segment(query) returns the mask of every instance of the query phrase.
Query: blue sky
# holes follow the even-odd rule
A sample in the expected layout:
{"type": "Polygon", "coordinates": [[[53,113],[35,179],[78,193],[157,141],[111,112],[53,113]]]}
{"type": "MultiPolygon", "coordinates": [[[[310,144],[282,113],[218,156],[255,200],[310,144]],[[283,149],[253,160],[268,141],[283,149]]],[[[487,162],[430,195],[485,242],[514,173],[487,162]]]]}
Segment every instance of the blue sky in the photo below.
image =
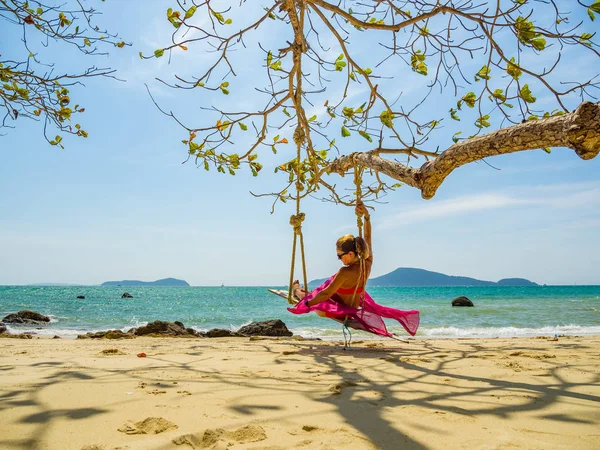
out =
{"type": "MultiPolygon", "coordinates": [[[[133,1],[98,3],[104,14],[100,22],[134,45],[114,51],[108,57],[84,58],[51,44],[46,57],[60,67],[86,67],[91,64],[116,68],[124,83],[108,79],[89,80],[72,94],[87,110],[80,120],[90,135],[89,139],[66,138],[64,150],[46,144],[39,124],[23,121],[0,137],[0,284],[23,284],[44,282],[96,284],[109,280],[178,277],[194,285],[283,285],[288,281],[293,231],[288,223],[294,205],[278,205],[273,215],[269,198],[254,198],[250,193],[274,192],[283,185],[282,175],[273,174],[273,166],[292,158],[293,147],[281,148],[280,155],[260,155],[265,168],[257,179],[244,172],[232,177],[198,169],[192,162],[182,164],[186,157],[183,131],[155,108],[143,83],[147,83],[159,104],[175,111],[189,123],[200,123],[208,113],[198,107],[203,101],[216,102],[230,110],[247,108],[257,97],[240,78],[259,80],[260,72],[251,63],[261,57],[256,44],[235,55],[240,66],[240,76],[231,79],[231,95],[211,98],[175,92],[155,81],[156,75],[169,81],[174,73],[198,74],[213,58],[194,47],[157,60],[139,60],[138,51],[148,55],[169,42],[171,29],[164,12],[174,1],[133,1]]],[[[447,178],[432,201],[422,200],[418,191],[405,186],[382,199],[373,212],[375,262],[372,276],[382,275],[400,267],[413,267],[495,281],[507,277],[524,277],[544,284],[600,284],[600,159],[582,161],[569,149],[554,149],[550,155],[538,150],[488,159],[497,170],[482,162],[459,168],[447,178]]],[[[324,277],[339,269],[334,244],[339,235],[354,231],[355,221],[352,209],[308,198],[302,206],[308,217],[304,225],[309,279],[324,277]]],[[[401,80],[386,82],[408,104],[422,97],[427,79],[412,73],[397,61],[386,63],[402,73],[401,80]]],[[[589,54],[574,52],[556,76],[598,74],[600,66],[589,54]]],[[[448,147],[456,125],[445,121],[445,130],[430,143],[431,149],[448,147]]],[[[342,152],[369,149],[365,140],[338,140],[342,152]]],[[[18,47],[18,37],[0,26],[0,41],[10,49],[18,47]]],[[[446,112],[455,100],[438,98],[423,113],[441,108],[446,112]]],[[[358,57],[367,59],[371,48],[356,43],[358,57]]],[[[284,32],[276,28],[272,35],[263,31],[262,39],[269,43],[284,32]]],[[[244,20],[243,13],[235,10],[230,15],[236,24],[244,20]]],[[[552,99],[539,93],[538,105],[550,105],[552,99]]],[[[359,101],[361,88],[351,93],[359,101]]],[[[280,133],[292,139],[290,130],[280,133]]]]}

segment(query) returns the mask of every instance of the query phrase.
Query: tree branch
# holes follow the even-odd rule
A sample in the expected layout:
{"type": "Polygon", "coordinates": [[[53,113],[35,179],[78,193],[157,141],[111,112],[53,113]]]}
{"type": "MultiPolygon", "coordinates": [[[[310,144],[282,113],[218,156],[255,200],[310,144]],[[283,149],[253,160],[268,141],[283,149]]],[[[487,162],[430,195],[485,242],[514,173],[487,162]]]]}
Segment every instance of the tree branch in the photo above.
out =
{"type": "Polygon", "coordinates": [[[581,159],[588,160],[597,156],[600,151],[600,103],[584,102],[574,112],[567,114],[542,120],[531,121],[503,129],[455,144],[443,152],[435,159],[424,163],[418,170],[378,156],[378,149],[363,153],[355,153],[335,159],[329,167],[330,172],[343,174],[352,168],[355,162],[363,166],[385,174],[410,186],[420,189],[424,199],[431,199],[447,176],[455,169],[465,164],[493,156],[535,149],[557,147],[567,147],[573,149],[581,159]]]}

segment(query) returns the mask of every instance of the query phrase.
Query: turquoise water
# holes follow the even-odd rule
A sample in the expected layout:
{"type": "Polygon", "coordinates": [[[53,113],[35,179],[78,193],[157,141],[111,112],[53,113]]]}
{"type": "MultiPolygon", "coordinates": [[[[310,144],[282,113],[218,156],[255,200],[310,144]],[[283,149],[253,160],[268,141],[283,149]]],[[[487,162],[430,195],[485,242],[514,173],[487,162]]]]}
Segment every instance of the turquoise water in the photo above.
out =
{"type": "MultiPolygon", "coordinates": [[[[25,309],[31,309],[50,316],[53,322],[43,327],[8,326],[10,332],[31,331],[41,335],[57,335],[71,337],[84,332],[118,328],[124,330],[156,320],[179,321],[198,330],[205,331],[212,328],[236,329],[250,322],[280,318],[294,333],[312,337],[337,338],[341,337],[341,325],[331,320],[320,318],[313,314],[299,316],[288,313],[286,300],[269,293],[266,287],[186,287],[182,288],[154,287],[102,287],[98,286],[64,287],[0,286],[0,318],[9,313],[25,309]],[[133,295],[134,299],[120,299],[124,290],[133,295]],[[77,295],[85,295],[85,299],[77,299],[77,295]]],[[[421,314],[421,326],[416,337],[502,337],[564,334],[569,335],[600,335],[600,286],[539,286],[535,287],[467,287],[369,288],[369,292],[377,303],[401,309],[419,309],[421,314]],[[452,299],[464,294],[474,302],[475,308],[451,308],[452,299]]],[[[389,331],[406,335],[402,328],[393,322],[387,321],[389,331]]],[[[370,338],[365,332],[356,332],[355,337],[370,338]]]]}

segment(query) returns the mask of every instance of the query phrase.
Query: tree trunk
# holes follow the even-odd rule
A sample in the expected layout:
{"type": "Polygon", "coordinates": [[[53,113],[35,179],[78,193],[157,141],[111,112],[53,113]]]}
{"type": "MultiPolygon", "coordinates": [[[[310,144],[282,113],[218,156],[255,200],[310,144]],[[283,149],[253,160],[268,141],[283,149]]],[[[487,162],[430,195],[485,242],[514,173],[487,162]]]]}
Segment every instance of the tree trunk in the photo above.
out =
{"type": "Polygon", "coordinates": [[[331,172],[344,173],[353,167],[355,161],[360,165],[385,174],[394,179],[421,190],[423,199],[431,199],[446,177],[455,169],[465,164],[493,156],[535,149],[558,147],[567,147],[573,149],[581,159],[587,160],[596,157],[600,150],[600,103],[584,102],[572,113],[540,120],[530,121],[457,143],[441,153],[438,157],[425,163],[417,169],[378,156],[377,150],[343,156],[333,161],[330,167],[331,172]]]}

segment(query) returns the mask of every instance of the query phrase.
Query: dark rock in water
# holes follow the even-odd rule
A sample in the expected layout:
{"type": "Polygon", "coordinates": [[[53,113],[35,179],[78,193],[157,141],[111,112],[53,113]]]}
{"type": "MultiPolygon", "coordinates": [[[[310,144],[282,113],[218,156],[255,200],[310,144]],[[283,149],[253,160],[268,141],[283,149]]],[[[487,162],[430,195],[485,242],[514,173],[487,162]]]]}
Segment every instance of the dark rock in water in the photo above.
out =
{"type": "Polygon", "coordinates": [[[89,332],[84,335],[78,335],[76,339],[103,339],[101,338],[108,339],[133,339],[134,337],[132,334],[125,333],[120,330],[109,330],[109,331],[93,333],[89,332]]]}
{"type": "Polygon", "coordinates": [[[464,296],[463,296],[455,298],[452,302],[452,306],[462,306],[473,307],[474,305],[471,300],[464,296]]]}
{"type": "Polygon", "coordinates": [[[261,322],[254,322],[239,329],[237,333],[247,336],[293,336],[293,334],[280,319],[261,322]]]}
{"type": "Polygon", "coordinates": [[[130,294],[126,292],[122,294],[121,298],[132,298],[134,297],[130,294]]]}
{"type": "Polygon", "coordinates": [[[196,331],[190,328],[186,329],[183,323],[179,322],[155,321],[146,325],[129,331],[137,336],[141,336],[155,334],[167,336],[197,336],[196,331]]]}
{"type": "Polygon", "coordinates": [[[5,333],[7,330],[6,326],[1,323],[0,324],[0,334],[5,333]]]}
{"type": "Polygon", "coordinates": [[[61,339],[61,337],[57,335],[54,335],[52,339],[61,339]]]}
{"type": "Polygon", "coordinates": [[[17,313],[10,314],[3,318],[1,322],[8,323],[16,323],[34,325],[39,325],[50,322],[50,318],[39,313],[32,311],[28,310],[24,310],[17,313]]]}
{"type": "Polygon", "coordinates": [[[78,298],[76,299],[85,299],[85,296],[81,295],[80,295],[76,297],[78,298]]]}
{"type": "Polygon", "coordinates": [[[222,329],[212,329],[202,335],[210,338],[227,337],[239,337],[242,336],[238,333],[234,332],[230,330],[222,329]]]}

